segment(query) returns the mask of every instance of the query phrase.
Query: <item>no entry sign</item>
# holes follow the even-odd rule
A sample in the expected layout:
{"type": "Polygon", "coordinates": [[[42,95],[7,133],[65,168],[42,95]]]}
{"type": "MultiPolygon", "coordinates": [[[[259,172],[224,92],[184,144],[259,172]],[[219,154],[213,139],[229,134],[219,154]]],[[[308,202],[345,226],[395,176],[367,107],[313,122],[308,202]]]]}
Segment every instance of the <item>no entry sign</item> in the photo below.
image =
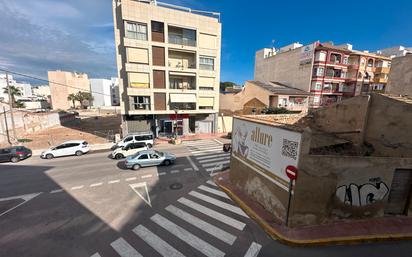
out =
{"type": "Polygon", "coordinates": [[[294,166],[290,165],[288,166],[287,166],[285,170],[286,174],[290,180],[296,180],[298,173],[298,169],[294,166]]]}

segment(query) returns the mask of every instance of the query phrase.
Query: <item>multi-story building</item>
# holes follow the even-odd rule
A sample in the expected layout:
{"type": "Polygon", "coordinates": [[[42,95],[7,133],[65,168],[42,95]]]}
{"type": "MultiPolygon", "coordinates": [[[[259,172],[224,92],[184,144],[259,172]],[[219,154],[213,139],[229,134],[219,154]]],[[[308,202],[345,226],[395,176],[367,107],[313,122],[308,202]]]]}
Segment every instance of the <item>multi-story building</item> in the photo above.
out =
{"type": "Polygon", "coordinates": [[[120,103],[119,97],[118,82],[118,78],[113,78],[109,80],[107,79],[90,79],[91,92],[93,97],[92,106],[95,107],[99,107],[118,106],[120,103]]]}
{"type": "Polygon", "coordinates": [[[352,45],[348,44],[336,46],[331,43],[324,43],[317,42],[304,46],[302,44],[296,43],[277,49],[262,49],[256,53],[255,62],[255,72],[254,79],[263,82],[272,82],[279,83],[311,93],[310,106],[314,108],[331,104],[339,101],[343,98],[358,95],[363,92],[368,92],[372,90],[384,90],[390,65],[390,59],[386,57],[370,53],[352,50],[352,45]]]}
{"type": "Polygon", "coordinates": [[[49,98],[51,94],[49,85],[37,85],[32,87],[33,93],[33,95],[40,97],[49,98]]]}
{"type": "MultiPolygon", "coordinates": [[[[19,96],[15,96],[15,100],[19,100],[19,98],[32,97],[33,95],[32,89],[32,85],[28,83],[22,82],[18,82],[14,79],[12,75],[9,74],[8,77],[9,81],[9,85],[14,87],[19,90],[20,94],[19,96]]],[[[0,101],[7,102],[9,98],[7,93],[5,93],[5,89],[7,88],[6,74],[0,74],[0,101]]]]}
{"type": "Polygon", "coordinates": [[[48,77],[50,89],[51,97],[51,103],[54,110],[58,109],[65,110],[72,108],[72,102],[67,99],[70,94],[75,94],[80,91],[85,92],[90,92],[90,82],[87,74],[71,72],[61,71],[48,71],[48,77]]]}
{"type": "Polygon", "coordinates": [[[210,133],[216,131],[216,122],[219,105],[221,27],[219,14],[192,10],[188,8],[171,5],[155,1],[143,1],[119,0],[113,2],[113,6],[118,70],[124,133],[148,130],[153,130],[157,134],[166,135],[176,132],[180,134],[197,133],[210,133]]]}

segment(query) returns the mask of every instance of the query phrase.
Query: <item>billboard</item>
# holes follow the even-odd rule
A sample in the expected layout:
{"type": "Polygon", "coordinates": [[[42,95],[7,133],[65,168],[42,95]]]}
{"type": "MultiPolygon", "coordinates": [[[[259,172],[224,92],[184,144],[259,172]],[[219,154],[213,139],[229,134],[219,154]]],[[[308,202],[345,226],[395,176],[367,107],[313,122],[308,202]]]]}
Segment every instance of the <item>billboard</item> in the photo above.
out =
{"type": "Polygon", "coordinates": [[[311,44],[309,45],[303,46],[301,50],[300,57],[300,63],[301,65],[308,64],[312,63],[312,61],[314,54],[315,44],[311,44]]]}
{"type": "Polygon", "coordinates": [[[281,181],[290,181],[285,172],[286,167],[290,165],[297,167],[301,142],[301,133],[296,132],[280,128],[250,121],[235,118],[233,122],[232,150],[232,154],[236,157],[250,164],[255,165],[262,169],[267,173],[281,181]]]}

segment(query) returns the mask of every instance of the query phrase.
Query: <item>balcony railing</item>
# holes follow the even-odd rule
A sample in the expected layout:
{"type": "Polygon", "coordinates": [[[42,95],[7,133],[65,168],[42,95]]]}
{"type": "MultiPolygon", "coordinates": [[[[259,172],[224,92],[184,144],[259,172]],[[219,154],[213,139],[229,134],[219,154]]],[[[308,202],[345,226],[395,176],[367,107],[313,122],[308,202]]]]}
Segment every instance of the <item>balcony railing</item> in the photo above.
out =
{"type": "Polygon", "coordinates": [[[188,46],[196,47],[196,40],[191,39],[187,38],[182,37],[184,36],[173,35],[169,35],[168,40],[169,43],[174,44],[188,46]]]}

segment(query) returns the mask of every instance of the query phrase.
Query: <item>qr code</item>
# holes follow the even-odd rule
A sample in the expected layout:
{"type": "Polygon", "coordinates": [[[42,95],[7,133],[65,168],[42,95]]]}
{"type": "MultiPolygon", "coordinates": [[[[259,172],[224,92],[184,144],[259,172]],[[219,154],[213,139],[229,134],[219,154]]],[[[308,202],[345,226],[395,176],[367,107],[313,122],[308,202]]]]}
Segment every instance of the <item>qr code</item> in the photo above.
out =
{"type": "Polygon", "coordinates": [[[298,142],[292,141],[285,139],[283,139],[282,151],[282,155],[286,157],[292,158],[292,159],[296,160],[297,158],[298,142]]]}

